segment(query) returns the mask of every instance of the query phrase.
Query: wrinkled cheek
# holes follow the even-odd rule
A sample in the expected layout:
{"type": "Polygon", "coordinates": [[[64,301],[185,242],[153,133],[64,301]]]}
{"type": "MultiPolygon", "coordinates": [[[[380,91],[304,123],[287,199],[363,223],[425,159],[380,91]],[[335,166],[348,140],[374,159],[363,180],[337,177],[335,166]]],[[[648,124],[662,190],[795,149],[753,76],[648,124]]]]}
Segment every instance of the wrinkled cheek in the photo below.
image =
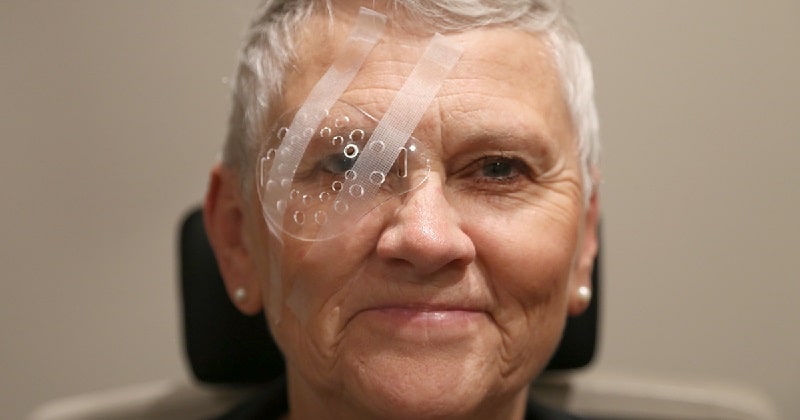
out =
{"type": "Polygon", "coordinates": [[[559,296],[563,293],[551,288],[524,295],[518,295],[510,299],[514,299],[513,303],[507,303],[508,307],[514,307],[517,311],[507,313],[506,326],[504,330],[504,354],[509,371],[513,371],[517,366],[523,372],[532,377],[539,374],[549,360],[556,348],[562,333],[567,313],[563,300],[559,296]]]}
{"type": "Polygon", "coordinates": [[[281,272],[282,282],[282,300],[278,304],[282,306],[282,311],[288,311],[290,316],[298,321],[301,327],[308,328],[312,315],[320,312],[320,307],[326,296],[331,295],[337,286],[330,279],[330,273],[336,268],[320,263],[326,259],[315,258],[317,259],[308,258],[312,248],[304,244],[293,248],[290,244],[286,249],[283,256],[283,268],[281,272]]]}
{"type": "Polygon", "coordinates": [[[510,298],[519,297],[522,305],[538,307],[558,298],[564,292],[570,275],[572,262],[572,253],[564,250],[557,244],[546,244],[543,248],[533,249],[501,266],[503,273],[493,276],[498,283],[497,288],[509,294],[510,298]]]}
{"type": "MultiPolygon", "coordinates": [[[[335,327],[339,321],[336,310],[331,311],[325,306],[327,297],[332,296],[334,288],[321,273],[306,265],[303,259],[289,261],[284,257],[281,283],[282,293],[281,301],[274,303],[279,305],[282,314],[279,322],[271,325],[275,339],[284,353],[288,363],[299,369],[307,379],[312,380],[327,366],[331,365],[332,351],[335,346],[335,327]]],[[[299,255],[290,252],[286,255],[299,255]]]]}
{"type": "Polygon", "coordinates": [[[322,351],[336,340],[337,330],[343,324],[341,306],[348,295],[347,291],[352,287],[363,259],[362,252],[340,241],[303,242],[299,241],[285,241],[282,261],[281,280],[282,296],[281,301],[277,302],[286,318],[291,319],[299,331],[292,332],[298,336],[306,336],[306,344],[311,344],[322,351]]]}
{"type": "MultiPolygon", "coordinates": [[[[515,245],[503,248],[496,244],[494,249],[503,250],[502,256],[495,254],[496,259],[487,274],[488,279],[495,291],[502,314],[498,319],[503,335],[504,358],[509,374],[516,366],[529,375],[538,374],[544,367],[558,344],[567,314],[567,309],[565,296],[569,279],[572,254],[570,250],[572,241],[548,241],[530,237],[515,245]]],[[[554,238],[543,233],[540,238],[554,238]]]]}
{"type": "Polygon", "coordinates": [[[367,218],[357,224],[350,233],[328,240],[315,242],[291,240],[286,240],[284,247],[283,270],[284,305],[300,320],[302,325],[308,325],[312,317],[331,318],[327,322],[339,321],[337,309],[341,300],[346,298],[348,289],[356,286],[358,276],[376,243],[380,225],[367,218]]]}

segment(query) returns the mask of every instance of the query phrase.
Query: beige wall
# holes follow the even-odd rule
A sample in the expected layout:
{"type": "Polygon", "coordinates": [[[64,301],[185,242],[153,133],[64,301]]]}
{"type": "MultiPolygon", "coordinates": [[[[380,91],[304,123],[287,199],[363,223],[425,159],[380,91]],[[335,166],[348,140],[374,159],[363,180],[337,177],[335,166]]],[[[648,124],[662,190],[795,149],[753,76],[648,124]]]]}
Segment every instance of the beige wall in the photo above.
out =
{"type": "MultiPolygon", "coordinates": [[[[175,228],[179,214],[202,198],[206,173],[223,137],[228,97],[222,78],[232,72],[236,47],[255,0],[40,1],[6,0],[0,2],[0,249],[0,333],[0,416],[17,419],[41,400],[142,381],[186,375],[181,352],[175,276],[175,228]]],[[[595,64],[604,140],[604,246],[606,283],[602,349],[597,369],[717,378],[746,383],[764,390],[779,406],[786,419],[800,417],[800,404],[795,395],[800,386],[800,316],[797,309],[800,281],[797,269],[800,193],[797,157],[800,152],[800,48],[800,3],[793,1],[581,1],[573,4],[595,64]]]]}

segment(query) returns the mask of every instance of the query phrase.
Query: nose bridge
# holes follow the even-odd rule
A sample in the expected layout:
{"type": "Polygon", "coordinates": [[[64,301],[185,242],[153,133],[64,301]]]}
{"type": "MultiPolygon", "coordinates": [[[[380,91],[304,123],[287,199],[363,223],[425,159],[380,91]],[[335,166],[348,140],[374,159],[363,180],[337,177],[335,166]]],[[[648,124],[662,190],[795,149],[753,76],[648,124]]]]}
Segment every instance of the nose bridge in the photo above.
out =
{"type": "Polygon", "coordinates": [[[401,206],[395,211],[400,222],[406,224],[408,228],[413,228],[413,233],[424,234],[431,237],[445,233],[440,231],[448,227],[449,223],[455,223],[458,215],[444,195],[444,188],[441,176],[434,172],[427,175],[425,180],[416,188],[404,194],[401,200],[401,206]]]}
{"type": "Polygon", "coordinates": [[[448,265],[465,265],[474,259],[475,249],[469,236],[463,231],[460,216],[447,200],[441,176],[435,172],[431,172],[425,181],[415,189],[405,193],[393,213],[378,242],[378,254],[388,258],[405,261],[422,273],[432,273],[448,265]]]}

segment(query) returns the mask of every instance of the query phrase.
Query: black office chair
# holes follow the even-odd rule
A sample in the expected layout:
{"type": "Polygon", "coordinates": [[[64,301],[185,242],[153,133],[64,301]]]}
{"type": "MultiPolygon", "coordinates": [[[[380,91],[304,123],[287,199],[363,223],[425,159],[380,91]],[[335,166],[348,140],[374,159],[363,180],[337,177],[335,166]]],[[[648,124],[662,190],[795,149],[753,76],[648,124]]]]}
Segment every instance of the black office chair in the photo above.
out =
{"type": "MultiPolygon", "coordinates": [[[[194,210],[183,219],[180,235],[180,269],[186,353],[197,382],[174,378],[138,384],[53,400],[42,404],[30,415],[31,420],[92,420],[105,419],[132,420],[136,419],[169,420],[205,418],[222,413],[262,388],[261,384],[272,382],[284,374],[283,359],[269,335],[263,315],[243,316],[229,302],[204,230],[200,210],[194,210]]],[[[598,374],[584,370],[568,375],[558,375],[559,371],[572,370],[586,366],[594,358],[597,336],[598,299],[596,297],[586,312],[579,317],[569,319],[558,350],[547,368],[548,373],[537,380],[531,388],[532,397],[543,403],[582,415],[588,419],[621,419],[634,420],[676,418],[711,418],[719,420],[736,420],[747,419],[774,420],[778,418],[774,404],[757,391],[740,385],[734,388],[719,381],[685,380],[608,372],[598,374]]],[[[599,268],[597,259],[592,279],[595,297],[599,295],[599,268]]]]}
{"type": "MultiPolygon", "coordinates": [[[[180,235],[180,269],[185,337],[185,348],[196,382],[173,378],[58,399],[44,403],[33,412],[30,420],[92,420],[105,419],[132,420],[136,419],[167,420],[206,418],[222,413],[284,374],[283,359],[267,332],[263,315],[243,316],[229,302],[204,230],[200,210],[194,210],[183,219],[180,235]]],[[[584,368],[566,376],[558,373],[583,367],[590,363],[595,355],[598,323],[599,268],[597,259],[592,277],[595,299],[583,316],[569,319],[560,346],[547,368],[549,372],[538,379],[531,388],[532,397],[546,404],[579,414],[588,419],[621,419],[634,420],[676,418],[677,412],[682,419],[709,418],[724,420],[760,419],[773,420],[778,419],[774,404],[757,391],[738,385],[736,389],[719,382],[694,381],[607,372],[598,374],[584,368]]]]}
{"type": "MultiPolygon", "coordinates": [[[[182,291],[185,349],[194,376],[201,382],[213,384],[254,384],[270,382],[284,373],[284,362],[281,354],[269,334],[266,322],[263,314],[248,316],[241,314],[230,301],[227,295],[204,229],[201,209],[194,209],[184,219],[180,234],[180,274],[182,291]]],[[[547,367],[549,371],[568,370],[584,367],[593,360],[597,344],[599,287],[599,258],[597,258],[592,276],[594,298],[585,313],[578,317],[569,318],[559,347],[547,367]]]]}

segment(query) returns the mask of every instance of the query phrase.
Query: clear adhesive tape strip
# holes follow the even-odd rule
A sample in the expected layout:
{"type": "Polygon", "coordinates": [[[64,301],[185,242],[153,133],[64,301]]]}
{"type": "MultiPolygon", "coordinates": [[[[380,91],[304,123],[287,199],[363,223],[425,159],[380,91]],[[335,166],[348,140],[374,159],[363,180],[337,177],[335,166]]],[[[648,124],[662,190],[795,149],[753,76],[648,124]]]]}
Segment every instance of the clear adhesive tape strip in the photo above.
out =
{"type": "MultiPolygon", "coordinates": [[[[361,7],[355,24],[336,59],[316,84],[296,116],[287,132],[286,141],[281,143],[278,152],[285,156],[284,165],[272,167],[269,176],[269,180],[292,179],[300,161],[316,128],[325,116],[331,107],[353,80],[369,54],[383,35],[387,20],[386,16],[369,9],[361,7]]],[[[273,256],[271,265],[269,310],[271,317],[276,324],[280,322],[282,309],[282,291],[279,259],[273,256]]],[[[288,196],[289,192],[277,188],[271,195],[276,194],[288,196]]],[[[272,203],[286,197],[270,197],[272,203]]],[[[272,230],[271,219],[267,216],[266,221],[272,230]]],[[[279,213],[273,220],[280,220],[283,212],[279,213]]],[[[264,174],[260,174],[260,183],[264,182],[264,174]]],[[[262,165],[256,165],[260,172],[262,165]]]]}
{"type": "MultiPolygon", "coordinates": [[[[382,37],[386,24],[387,16],[361,6],[354,26],[335,60],[311,91],[305,102],[297,112],[277,152],[281,159],[282,164],[272,166],[268,179],[280,185],[280,180],[293,178],[302,157],[317,127],[327,114],[329,109],[343,93],[355,77],[372,49],[382,37]]],[[[278,187],[272,194],[288,196],[289,190],[278,187]]],[[[272,220],[282,220],[281,210],[277,210],[278,214],[272,220]]],[[[270,197],[270,202],[278,202],[282,197],[270,197]]]]}
{"type": "MultiPolygon", "coordinates": [[[[462,54],[464,48],[437,32],[429,43],[425,52],[390,105],[386,113],[381,119],[352,169],[355,174],[370,174],[374,173],[387,174],[395,163],[403,147],[408,141],[448,75],[462,54]],[[386,147],[370,147],[382,143],[386,147]]],[[[359,208],[368,205],[381,186],[371,182],[364,182],[365,176],[359,176],[354,179],[347,180],[334,201],[350,202],[352,211],[359,215],[369,209],[359,208]],[[349,193],[353,185],[359,185],[364,192],[354,204],[349,193]]],[[[320,234],[324,237],[327,233],[324,229],[320,234]]]]}

